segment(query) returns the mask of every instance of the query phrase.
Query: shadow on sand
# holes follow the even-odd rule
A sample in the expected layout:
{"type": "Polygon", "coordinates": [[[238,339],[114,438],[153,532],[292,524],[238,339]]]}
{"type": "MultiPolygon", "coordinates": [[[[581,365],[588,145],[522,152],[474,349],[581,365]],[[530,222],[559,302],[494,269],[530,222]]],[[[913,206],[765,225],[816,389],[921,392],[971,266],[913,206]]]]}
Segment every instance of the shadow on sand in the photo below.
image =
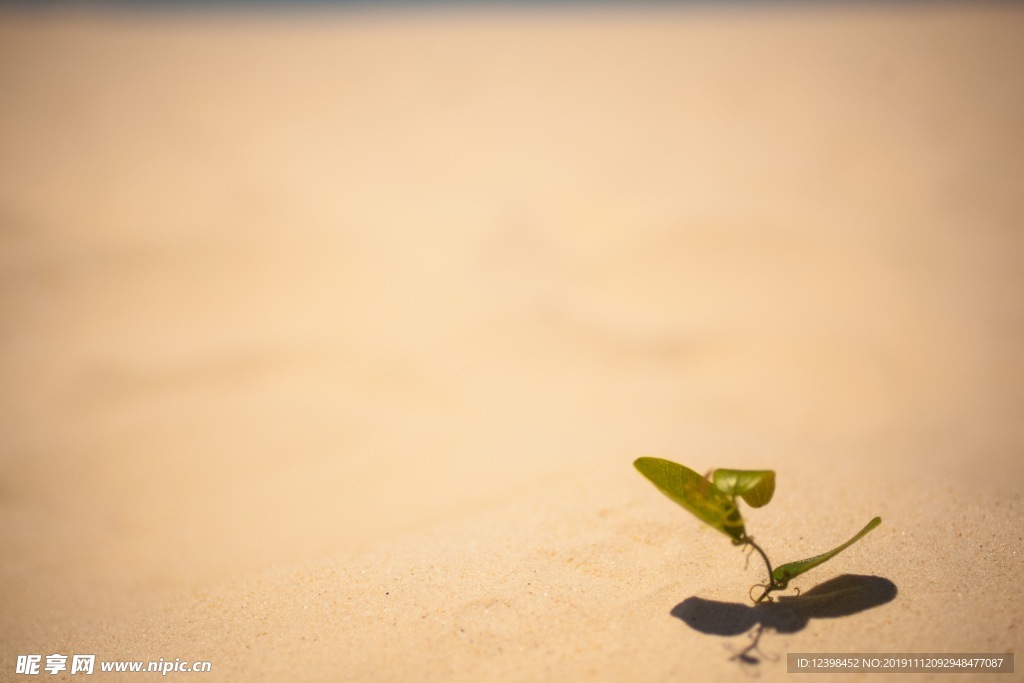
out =
{"type": "Polygon", "coordinates": [[[781,633],[793,633],[804,629],[811,619],[833,618],[847,616],[890,602],[897,596],[897,589],[894,583],[882,577],[845,574],[829,580],[798,596],[780,596],[775,602],[752,605],[714,601],[693,597],[688,598],[672,609],[671,615],[680,619],[692,628],[703,633],[724,636],[733,636],[752,631],[752,644],[733,657],[744,663],[756,664],[761,661],[751,654],[757,649],[760,637],[766,628],[781,633]]]}

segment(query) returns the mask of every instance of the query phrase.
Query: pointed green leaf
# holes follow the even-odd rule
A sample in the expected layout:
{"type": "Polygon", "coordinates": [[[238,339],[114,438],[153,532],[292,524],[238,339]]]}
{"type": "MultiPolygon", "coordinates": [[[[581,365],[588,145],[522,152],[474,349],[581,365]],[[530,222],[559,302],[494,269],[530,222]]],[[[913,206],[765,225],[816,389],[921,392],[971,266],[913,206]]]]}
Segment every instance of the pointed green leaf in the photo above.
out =
{"type": "Polygon", "coordinates": [[[709,525],[723,532],[737,541],[746,537],[743,521],[733,498],[725,494],[705,478],[685,466],[659,458],[644,457],[636,460],[633,466],[666,495],[709,525]]]}
{"type": "Polygon", "coordinates": [[[728,469],[716,469],[712,475],[713,482],[718,489],[731,496],[741,496],[746,503],[755,509],[761,507],[769,503],[775,491],[775,472],[770,470],[755,471],[728,469]]]}
{"type": "Polygon", "coordinates": [[[848,541],[837,547],[823,554],[803,560],[789,563],[776,568],[772,573],[772,581],[779,588],[785,588],[790,580],[829,560],[859,540],[881,523],[881,517],[874,517],[864,528],[848,541]]]}

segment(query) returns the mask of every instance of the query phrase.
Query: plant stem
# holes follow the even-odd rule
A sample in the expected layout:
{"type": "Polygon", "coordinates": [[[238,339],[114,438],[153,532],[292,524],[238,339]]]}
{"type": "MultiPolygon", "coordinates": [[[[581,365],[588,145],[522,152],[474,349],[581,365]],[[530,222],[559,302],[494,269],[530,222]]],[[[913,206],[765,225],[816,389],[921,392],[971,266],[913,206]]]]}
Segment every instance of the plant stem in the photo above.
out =
{"type": "Polygon", "coordinates": [[[768,574],[768,580],[767,584],[764,588],[764,592],[755,600],[755,604],[759,604],[776,587],[773,580],[773,572],[771,564],[766,554],[763,550],[753,539],[748,537],[745,542],[750,545],[753,549],[757,551],[762,558],[767,568],[768,574]]]}

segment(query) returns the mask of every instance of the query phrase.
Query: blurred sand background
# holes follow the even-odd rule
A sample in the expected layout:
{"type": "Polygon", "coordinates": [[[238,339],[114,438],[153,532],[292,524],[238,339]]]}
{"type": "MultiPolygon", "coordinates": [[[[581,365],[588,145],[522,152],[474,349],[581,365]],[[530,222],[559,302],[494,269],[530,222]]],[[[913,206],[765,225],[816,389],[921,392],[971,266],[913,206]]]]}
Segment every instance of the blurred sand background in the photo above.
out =
{"type": "Polygon", "coordinates": [[[99,659],[210,660],[214,671],[195,680],[691,681],[785,678],[787,652],[1014,652],[1022,645],[1024,334],[1024,10],[1018,4],[738,5],[627,10],[622,8],[222,11],[6,10],[0,25],[0,680],[14,680],[16,654],[95,653],[99,659]],[[778,562],[816,554],[844,540],[877,513],[885,523],[855,547],[794,583],[804,590],[844,574],[878,576],[895,586],[896,597],[871,609],[763,632],[757,664],[729,660],[750,639],[687,623],[676,606],[691,598],[737,604],[709,618],[728,630],[764,569],[659,494],[630,465],[637,455],[661,455],[703,471],[719,466],[775,468],[779,484],[772,506],[746,513],[748,529],[778,562]]]}

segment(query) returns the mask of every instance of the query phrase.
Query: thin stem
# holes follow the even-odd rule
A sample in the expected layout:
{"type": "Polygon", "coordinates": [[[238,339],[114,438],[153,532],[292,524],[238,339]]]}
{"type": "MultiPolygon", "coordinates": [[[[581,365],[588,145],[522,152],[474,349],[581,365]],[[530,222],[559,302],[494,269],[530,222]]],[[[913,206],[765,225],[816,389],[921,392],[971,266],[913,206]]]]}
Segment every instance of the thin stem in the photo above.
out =
{"type": "Polygon", "coordinates": [[[764,591],[758,598],[754,600],[755,604],[761,603],[770,592],[776,588],[773,579],[773,572],[771,564],[766,554],[760,546],[751,538],[747,537],[744,541],[750,545],[753,549],[757,551],[762,558],[767,568],[768,574],[768,581],[764,591]]]}

